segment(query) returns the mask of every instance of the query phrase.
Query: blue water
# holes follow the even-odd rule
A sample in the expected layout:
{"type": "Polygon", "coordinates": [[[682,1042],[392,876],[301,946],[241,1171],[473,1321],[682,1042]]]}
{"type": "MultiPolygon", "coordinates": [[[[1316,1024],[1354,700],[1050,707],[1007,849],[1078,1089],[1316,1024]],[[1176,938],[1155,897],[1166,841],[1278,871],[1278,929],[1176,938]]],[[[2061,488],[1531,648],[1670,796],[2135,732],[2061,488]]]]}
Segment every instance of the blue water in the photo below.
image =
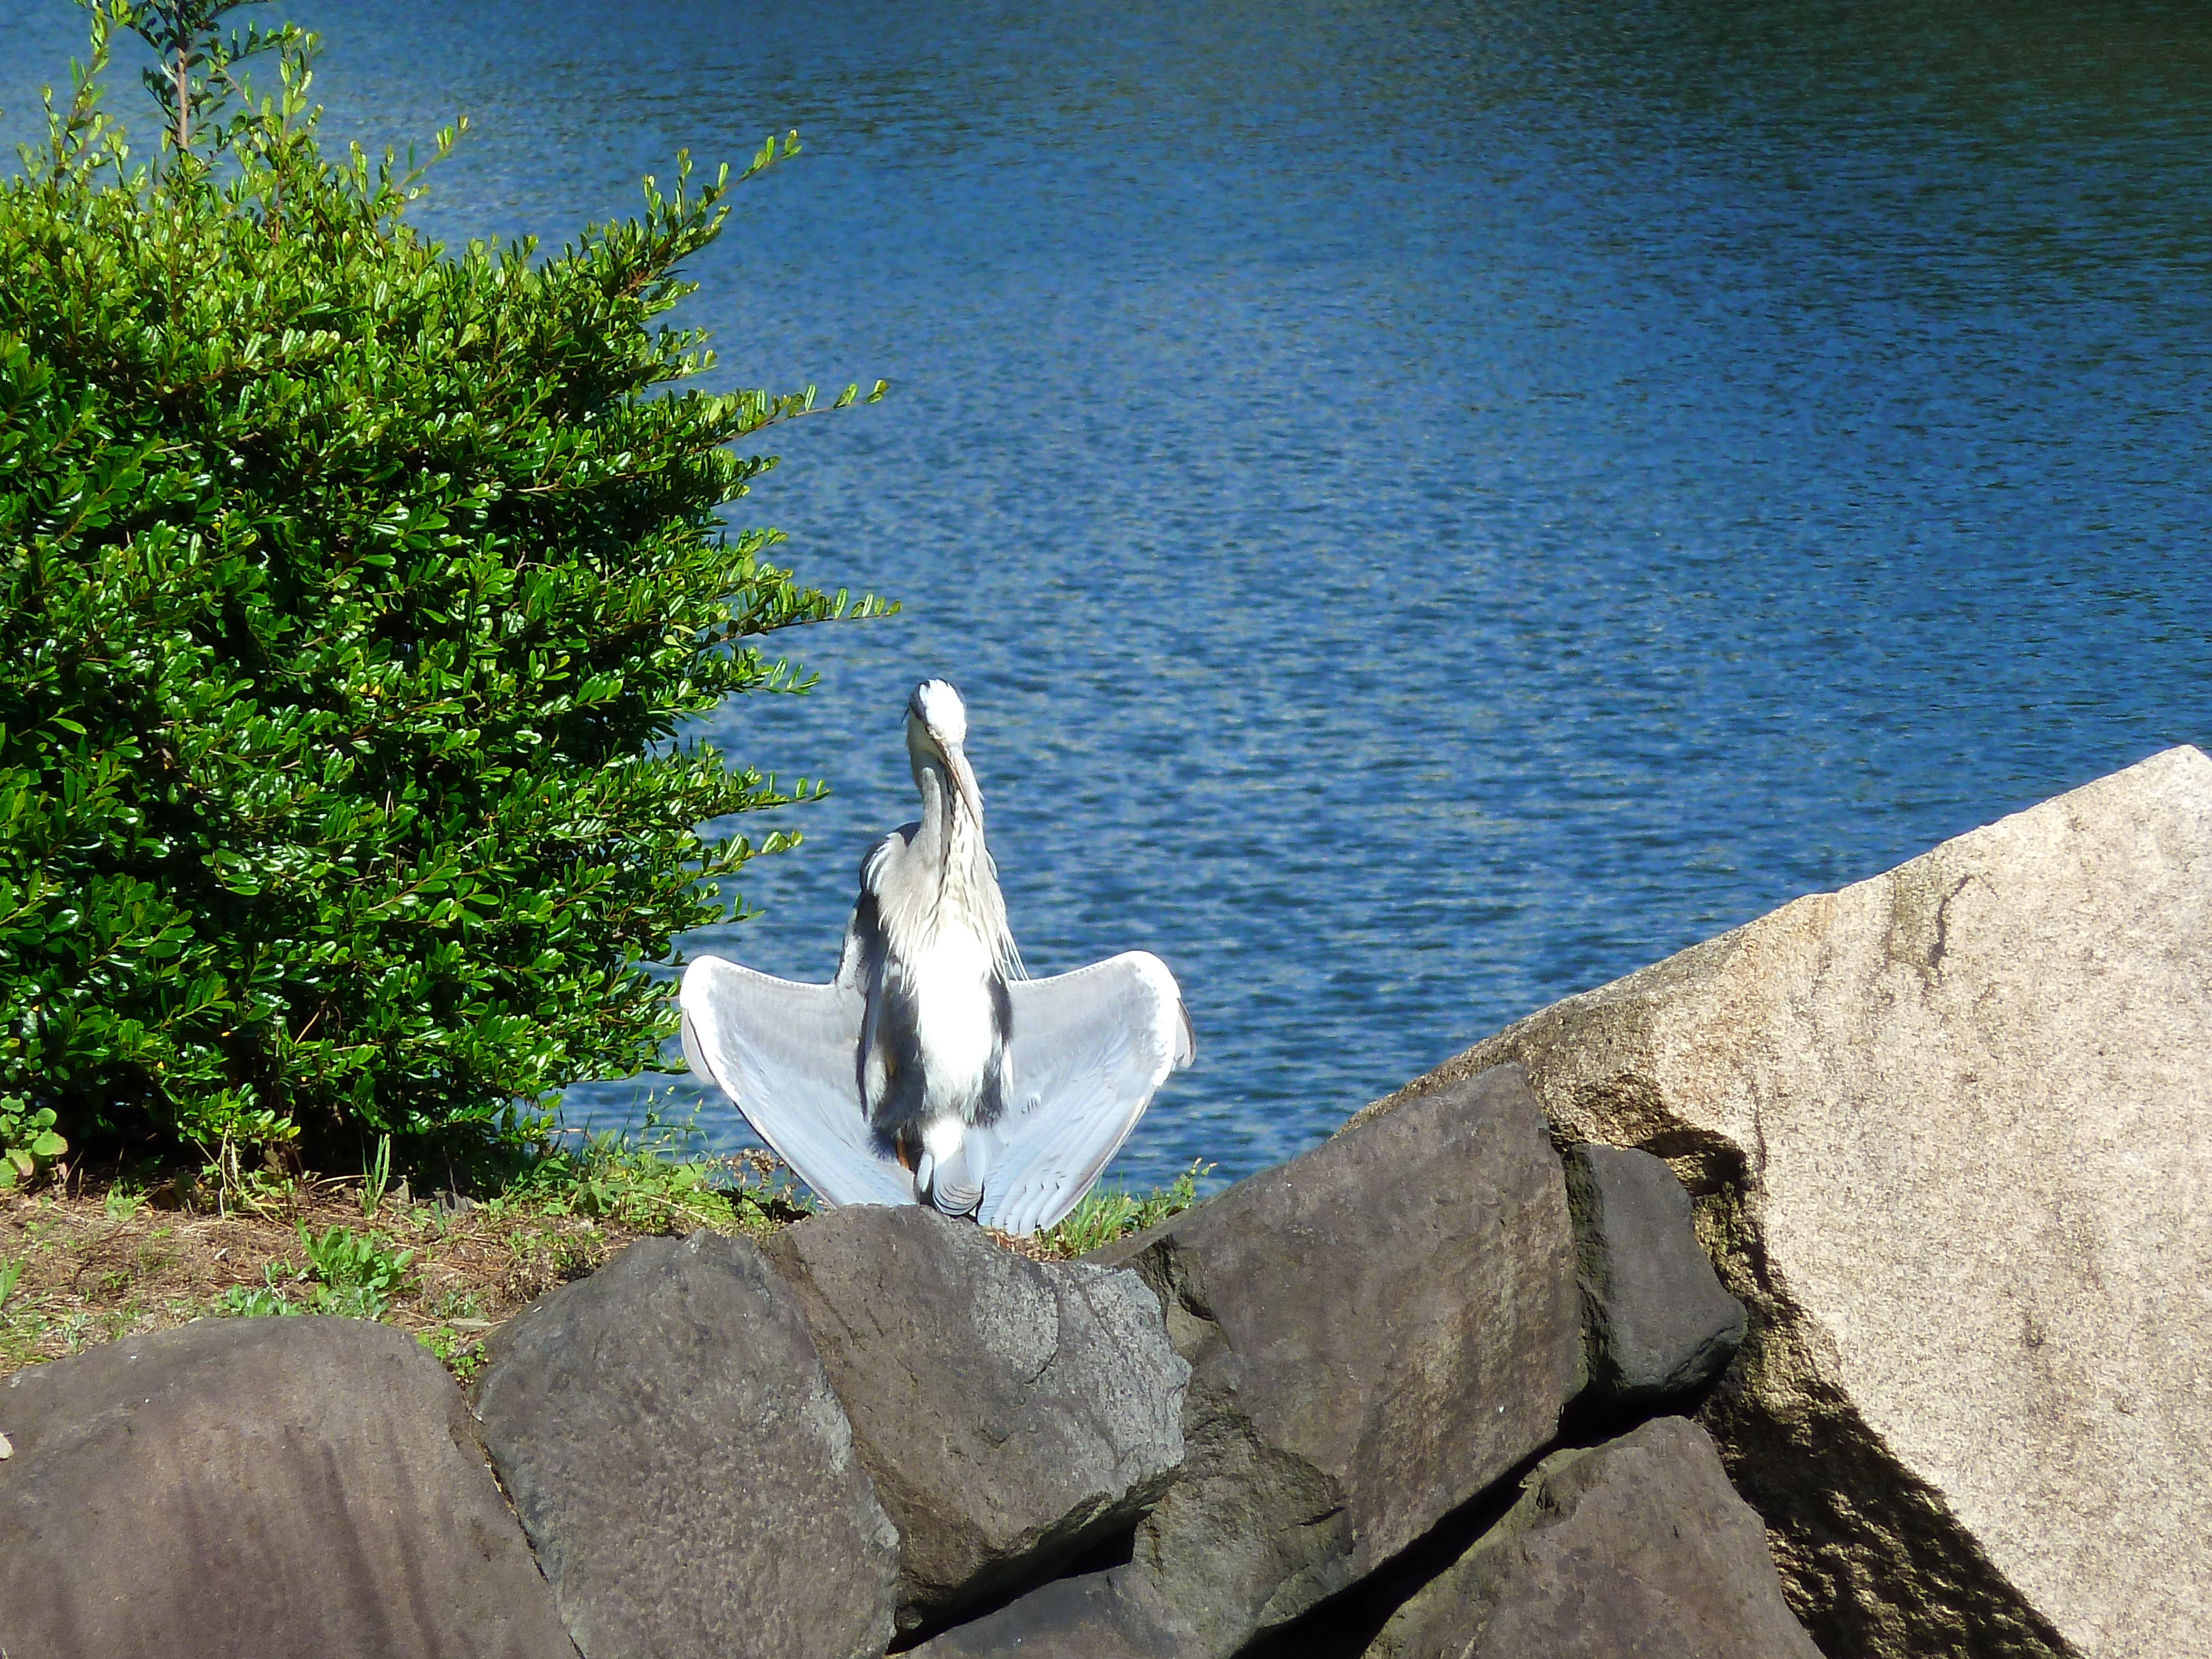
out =
{"type": "MultiPolygon", "coordinates": [[[[693,152],[742,161],[768,131],[801,127],[806,155],[749,186],[686,316],[716,331],[726,385],[892,380],[887,404],[794,426],[739,520],[780,525],[806,578],[897,595],[902,617],[783,636],[822,682],[811,697],[739,701],[702,729],[737,758],[831,780],[833,799],[796,816],[805,845],[747,872],[755,920],[687,941],[790,975],[827,977],[866,843],[911,813],[900,712],[914,679],[944,673],[963,685],[1015,930],[1038,972],[1142,945],[1178,972],[1201,1040],[1200,1064],[1164,1091],[1116,1168],[1149,1184],[1203,1157],[1237,1176],[1313,1144],[1361,1104],[1522,1013],[2180,741],[2212,746],[2212,31],[2197,5],[1992,3],[1965,19],[1899,0],[1527,0],[1491,5],[934,0],[794,6],[489,1],[446,7],[296,4],[329,42],[320,86],[336,132],[404,140],[464,110],[477,127],[420,216],[440,235],[567,232],[634,207],[636,175],[693,152]]],[[[78,26],[63,0],[0,0],[2,130],[21,132],[27,87],[60,70],[78,26]]],[[[577,1088],[570,1112],[611,1123],[636,1110],[636,1084],[577,1088]]],[[[718,1101],[702,1121],[733,1144],[744,1130],[718,1101]]]]}

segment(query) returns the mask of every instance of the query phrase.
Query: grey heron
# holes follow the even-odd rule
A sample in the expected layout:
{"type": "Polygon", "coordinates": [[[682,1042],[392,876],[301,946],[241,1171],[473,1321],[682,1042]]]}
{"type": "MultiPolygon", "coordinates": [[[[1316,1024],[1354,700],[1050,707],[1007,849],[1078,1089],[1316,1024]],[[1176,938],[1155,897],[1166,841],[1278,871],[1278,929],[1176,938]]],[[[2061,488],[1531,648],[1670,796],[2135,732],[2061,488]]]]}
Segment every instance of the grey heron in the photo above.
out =
{"type": "Polygon", "coordinates": [[[1121,1146],[1165,1078],[1194,1059],[1194,1039],[1176,979],[1158,957],[1134,951],[1061,975],[1028,979],[1015,945],[984,832],[982,793],[966,754],[966,707],[950,683],[933,679],[916,686],[907,706],[906,741],[923,814],[878,842],[866,854],[836,977],[828,985],[787,981],[709,955],[690,963],[680,984],[683,1046],[692,1069],[728,1095],[763,1138],[828,1205],[924,1203],[1019,1235],[1049,1229],[1073,1208],[1121,1146]]]}

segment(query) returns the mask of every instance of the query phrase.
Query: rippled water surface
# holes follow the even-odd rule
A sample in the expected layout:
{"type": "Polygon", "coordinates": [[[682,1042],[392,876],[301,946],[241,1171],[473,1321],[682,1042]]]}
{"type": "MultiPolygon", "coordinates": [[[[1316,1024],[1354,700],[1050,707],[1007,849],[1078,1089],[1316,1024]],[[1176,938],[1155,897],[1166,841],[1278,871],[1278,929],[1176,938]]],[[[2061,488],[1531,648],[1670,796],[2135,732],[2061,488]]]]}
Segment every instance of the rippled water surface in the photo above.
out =
{"type": "MultiPolygon", "coordinates": [[[[902,617],[784,638],[822,682],[809,698],[740,701],[703,729],[737,757],[832,780],[799,852],[752,866],[753,921],[688,941],[790,975],[827,977],[866,843],[912,813],[899,717],[911,681],[945,673],[963,686],[1016,933],[1039,972],[1148,946],[1182,977],[1203,1051],[1139,1127],[1118,1171],[1149,1183],[1203,1156],[1234,1176],[1312,1145],[1361,1103],[1525,1012],[2178,742],[2211,744],[2212,31],[2197,5],[1807,3],[351,3],[294,6],[329,43],[320,84],[337,132],[404,141],[463,111],[477,124],[423,216],[441,235],[566,232],[623,211],[678,149],[741,161],[769,129],[802,128],[806,156],[749,186],[687,315],[717,331],[725,382],[778,387],[888,376],[886,404],[793,428],[741,519],[781,526],[805,576],[900,597],[902,617]]],[[[61,70],[78,27],[62,0],[0,0],[6,134],[22,132],[27,89],[61,70]]],[[[634,1113],[637,1085],[578,1089],[573,1115],[634,1113]]],[[[744,1132],[720,1101],[703,1121],[732,1142],[744,1132]]]]}

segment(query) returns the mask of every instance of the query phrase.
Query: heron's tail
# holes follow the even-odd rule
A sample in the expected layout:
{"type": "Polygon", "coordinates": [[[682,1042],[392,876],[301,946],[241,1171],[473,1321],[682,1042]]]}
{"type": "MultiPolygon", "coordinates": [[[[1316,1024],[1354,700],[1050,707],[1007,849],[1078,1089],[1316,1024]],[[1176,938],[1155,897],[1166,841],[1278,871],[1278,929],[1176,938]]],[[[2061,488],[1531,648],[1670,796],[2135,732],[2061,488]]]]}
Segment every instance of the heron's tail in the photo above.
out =
{"type": "Polygon", "coordinates": [[[958,1146],[941,1158],[926,1150],[917,1163],[913,1180],[918,1199],[949,1215],[973,1216],[982,1202],[988,1159],[988,1132],[970,1128],[958,1146]]]}

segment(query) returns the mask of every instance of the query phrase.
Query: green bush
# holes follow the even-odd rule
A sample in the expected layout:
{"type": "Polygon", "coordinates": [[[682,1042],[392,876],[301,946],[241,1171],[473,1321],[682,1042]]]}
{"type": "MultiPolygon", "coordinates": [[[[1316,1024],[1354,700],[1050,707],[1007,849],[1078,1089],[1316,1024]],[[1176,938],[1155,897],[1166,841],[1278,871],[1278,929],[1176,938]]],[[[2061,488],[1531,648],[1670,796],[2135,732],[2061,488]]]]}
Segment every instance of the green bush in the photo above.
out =
{"type": "MultiPolygon", "coordinates": [[[[550,258],[526,243],[441,247],[407,225],[420,174],[393,159],[324,153],[308,96],[314,38],[290,29],[219,39],[227,0],[94,0],[92,53],[65,107],[47,98],[49,139],[0,190],[0,1097],[46,1140],[145,1131],[234,1159],[238,1147],[297,1139],[351,1156],[387,1133],[412,1157],[528,1142],[563,1085],[655,1066],[672,1019],[649,973],[680,933],[730,914],[715,883],[782,838],[703,837],[697,825],[808,796],[675,733],[730,693],[805,688],[759,640],[789,626],[888,609],[802,585],[768,558],[776,532],[726,532],[717,513],[774,460],[728,447],[814,407],[813,394],[656,392],[712,365],[697,334],[659,321],[690,289],[678,268],[721,232],[732,178],[646,187],[643,218],[591,229],[550,258]],[[155,46],[163,138],[141,162],[100,106],[110,37],[128,27],[155,46]],[[281,89],[256,101],[239,65],[265,51],[281,89]]],[[[746,178],[795,149],[795,135],[756,156],[746,178]]]]}

